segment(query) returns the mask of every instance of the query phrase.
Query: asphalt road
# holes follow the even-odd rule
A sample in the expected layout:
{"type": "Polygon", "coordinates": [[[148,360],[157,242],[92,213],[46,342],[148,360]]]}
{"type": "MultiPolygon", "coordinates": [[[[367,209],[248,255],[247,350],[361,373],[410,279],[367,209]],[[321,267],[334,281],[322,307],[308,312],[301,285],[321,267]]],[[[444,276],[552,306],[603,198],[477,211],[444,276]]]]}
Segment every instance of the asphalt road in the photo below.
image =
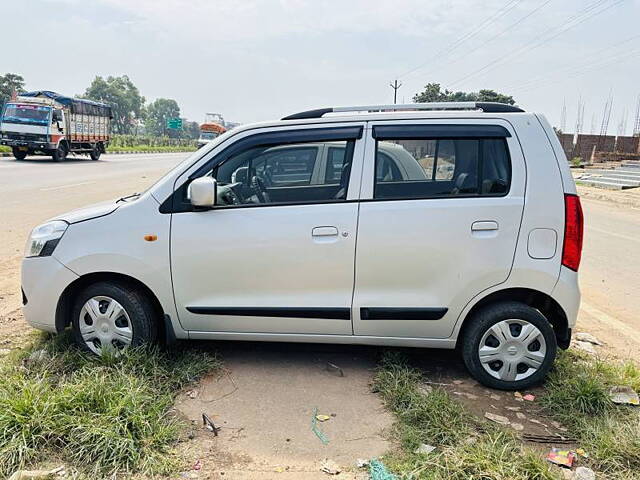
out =
{"type": "MultiPolygon", "coordinates": [[[[19,263],[27,235],[32,227],[56,214],[89,204],[125,195],[146,188],[172,167],[188,155],[183,153],[165,154],[106,155],[96,162],[81,157],[56,164],[43,157],[32,157],[24,161],[17,161],[12,158],[0,158],[0,257],[0,327],[9,323],[8,318],[19,320],[19,263]]],[[[640,210],[595,200],[583,199],[586,222],[585,245],[581,270],[581,285],[583,293],[583,304],[580,316],[580,329],[587,329],[601,338],[617,353],[631,355],[640,345],[640,210]]]]}

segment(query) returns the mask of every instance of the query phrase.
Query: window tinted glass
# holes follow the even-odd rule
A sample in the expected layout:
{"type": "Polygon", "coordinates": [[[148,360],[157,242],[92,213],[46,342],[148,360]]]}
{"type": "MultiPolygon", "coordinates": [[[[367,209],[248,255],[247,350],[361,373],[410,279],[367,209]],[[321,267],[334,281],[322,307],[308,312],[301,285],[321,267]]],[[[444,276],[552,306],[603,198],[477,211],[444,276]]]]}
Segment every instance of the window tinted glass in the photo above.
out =
{"type": "Polygon", "coordinates": [[[354,141],[334,141],[324,143],[320,142],[253,147],[229,158],[212,172],[218,183],[218,206],[233,206],[258,204],[307,203],[322,201],[338,201],[346,199],[349,176],[353,152],[354,141]],[[324,167],[323,155],[327,155],[325,169],[324,167]]]}
{"type": "Polygon", "coordinates": [[[344,147],[329,146],[328,149],[325,182],[328,183],[334,183],[339,181],[341,177],[344,164],[345,156],[346,151],[344,147]]]}
{"type": "Polygon", "coordinates": [[[508,192],[510,180],[510,162],[505,139],[483,139],[418,139],[386,140],[377,142],[376,175],[374,198],[422,198],[477,195],[502,195],[508,192]],[[390,173],[394,168],[398,171],[394,174],[390,173]]]}

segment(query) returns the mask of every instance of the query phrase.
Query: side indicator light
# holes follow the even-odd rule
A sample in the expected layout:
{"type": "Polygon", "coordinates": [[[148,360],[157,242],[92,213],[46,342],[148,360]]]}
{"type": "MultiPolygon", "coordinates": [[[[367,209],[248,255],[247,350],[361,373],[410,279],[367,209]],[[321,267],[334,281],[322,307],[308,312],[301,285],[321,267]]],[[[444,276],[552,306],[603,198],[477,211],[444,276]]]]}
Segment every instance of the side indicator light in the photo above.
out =
{"type": "Polygon", "coordinates": [[[146,235],[143,237],[145,241],[152,242],[157,240],[157,235],[146,235]]]}

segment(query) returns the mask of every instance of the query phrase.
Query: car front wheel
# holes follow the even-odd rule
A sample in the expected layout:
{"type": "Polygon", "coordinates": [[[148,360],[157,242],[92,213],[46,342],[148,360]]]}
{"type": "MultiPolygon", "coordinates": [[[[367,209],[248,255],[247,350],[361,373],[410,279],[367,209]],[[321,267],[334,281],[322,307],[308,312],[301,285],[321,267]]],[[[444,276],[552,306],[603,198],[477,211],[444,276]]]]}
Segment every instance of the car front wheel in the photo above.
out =
{"type": "Polygon", "coordinates": [[[548,321],[537,309],[518,302],[503,302],[490,305],[481,309],[469,320],[471,323],[464,333],[462,350],[463,358],[470,373],[481,383],[488,387],[505,390],[516,390],[523,389],[542,383],[555,359],[557,351],[556,338],[552,327],[548,321]]]}
{"type": "Polygon", "coordinates": [[[73,328],[75,338],[80,347],[99,355],[108,351],[117,352],[129,347],[156,342],[157,332],[155,318],[155,311],[151,303],[144,293],[123,283],[99,282],[86,287],[78,296],[73,307],[73,328]]]}

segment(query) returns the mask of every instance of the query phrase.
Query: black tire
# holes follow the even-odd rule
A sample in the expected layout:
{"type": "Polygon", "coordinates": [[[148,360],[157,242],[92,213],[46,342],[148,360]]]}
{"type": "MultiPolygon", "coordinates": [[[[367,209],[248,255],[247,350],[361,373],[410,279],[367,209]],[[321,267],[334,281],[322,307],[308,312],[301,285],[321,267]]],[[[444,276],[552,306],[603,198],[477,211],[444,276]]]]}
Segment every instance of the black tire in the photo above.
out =
{"type": "Polygon", "coordinates": [[[57,162],[61,162],[65,160],[68,154],[68,150],[66,144],[61,142],[58,146],[58,148],[52,151],[51,152],[52,159],[57,162]]]}
{"type": "Polygon", "coordinates": [[[95,144],[92,151],[89,153],[91,160],[95,161],[99,160],[100,157],[102,152],[99,144],[95,144]]]}
{"type": "Polygon", "coordinates": [[[158,338],[158,332],[156,318],[156,312],[151,301],[146,294],[126,283],[104,281],[93,284],[81,291],[75,300],[72,312],[72,323],[75,340],[82,349],[90,352],[99,353],[91,349],[81,334],[80,323],[80,314],[86,302],[93,297],[108,297],[118,302],[124,309],[129,318],[132,332],[131,346],[133,347],[145,344],[154,344],[158,338]]]}
{"type": "MultiPolygon", "coordinates": [[[[557,351],[557,343],[554,331],[550,323],[538,310],[520,302],[501,302],[486,306],[473,315],[462,339],[462,354],[464,362],[469,371],[474,378],[487,387],[503,390],[521,390],[537,385],[544,381],[555,359],[557,351]],[[542,335],[546,348],[544,359],[539,367],[530,376],[517,380],[505,380],[495,377],[486,370],[480,360],[479,350],[481,341],[490,328],[500,322],[511,319],[527,322],[537,328],[542,335]]],[[[488,365],[490,369],[501,367],[501,363],[492,364],[488,365]]],[[[488,337],[485,341],[488,343],[497,339],[488,337]]],[[[534,342],[527,348],[536,347],[534,342]]],[[[509,355],[517,355],[510,351],[509,355]]],[[[522,367],[519,363],[517,368],[522,367]]]]}
{"type": "Polygon", "coordinates": [[[24,160],[27,156],[29,152],[27,151],[22,151],[15,147],[13,147],[12,152],[16,160],[24,160]]]}

